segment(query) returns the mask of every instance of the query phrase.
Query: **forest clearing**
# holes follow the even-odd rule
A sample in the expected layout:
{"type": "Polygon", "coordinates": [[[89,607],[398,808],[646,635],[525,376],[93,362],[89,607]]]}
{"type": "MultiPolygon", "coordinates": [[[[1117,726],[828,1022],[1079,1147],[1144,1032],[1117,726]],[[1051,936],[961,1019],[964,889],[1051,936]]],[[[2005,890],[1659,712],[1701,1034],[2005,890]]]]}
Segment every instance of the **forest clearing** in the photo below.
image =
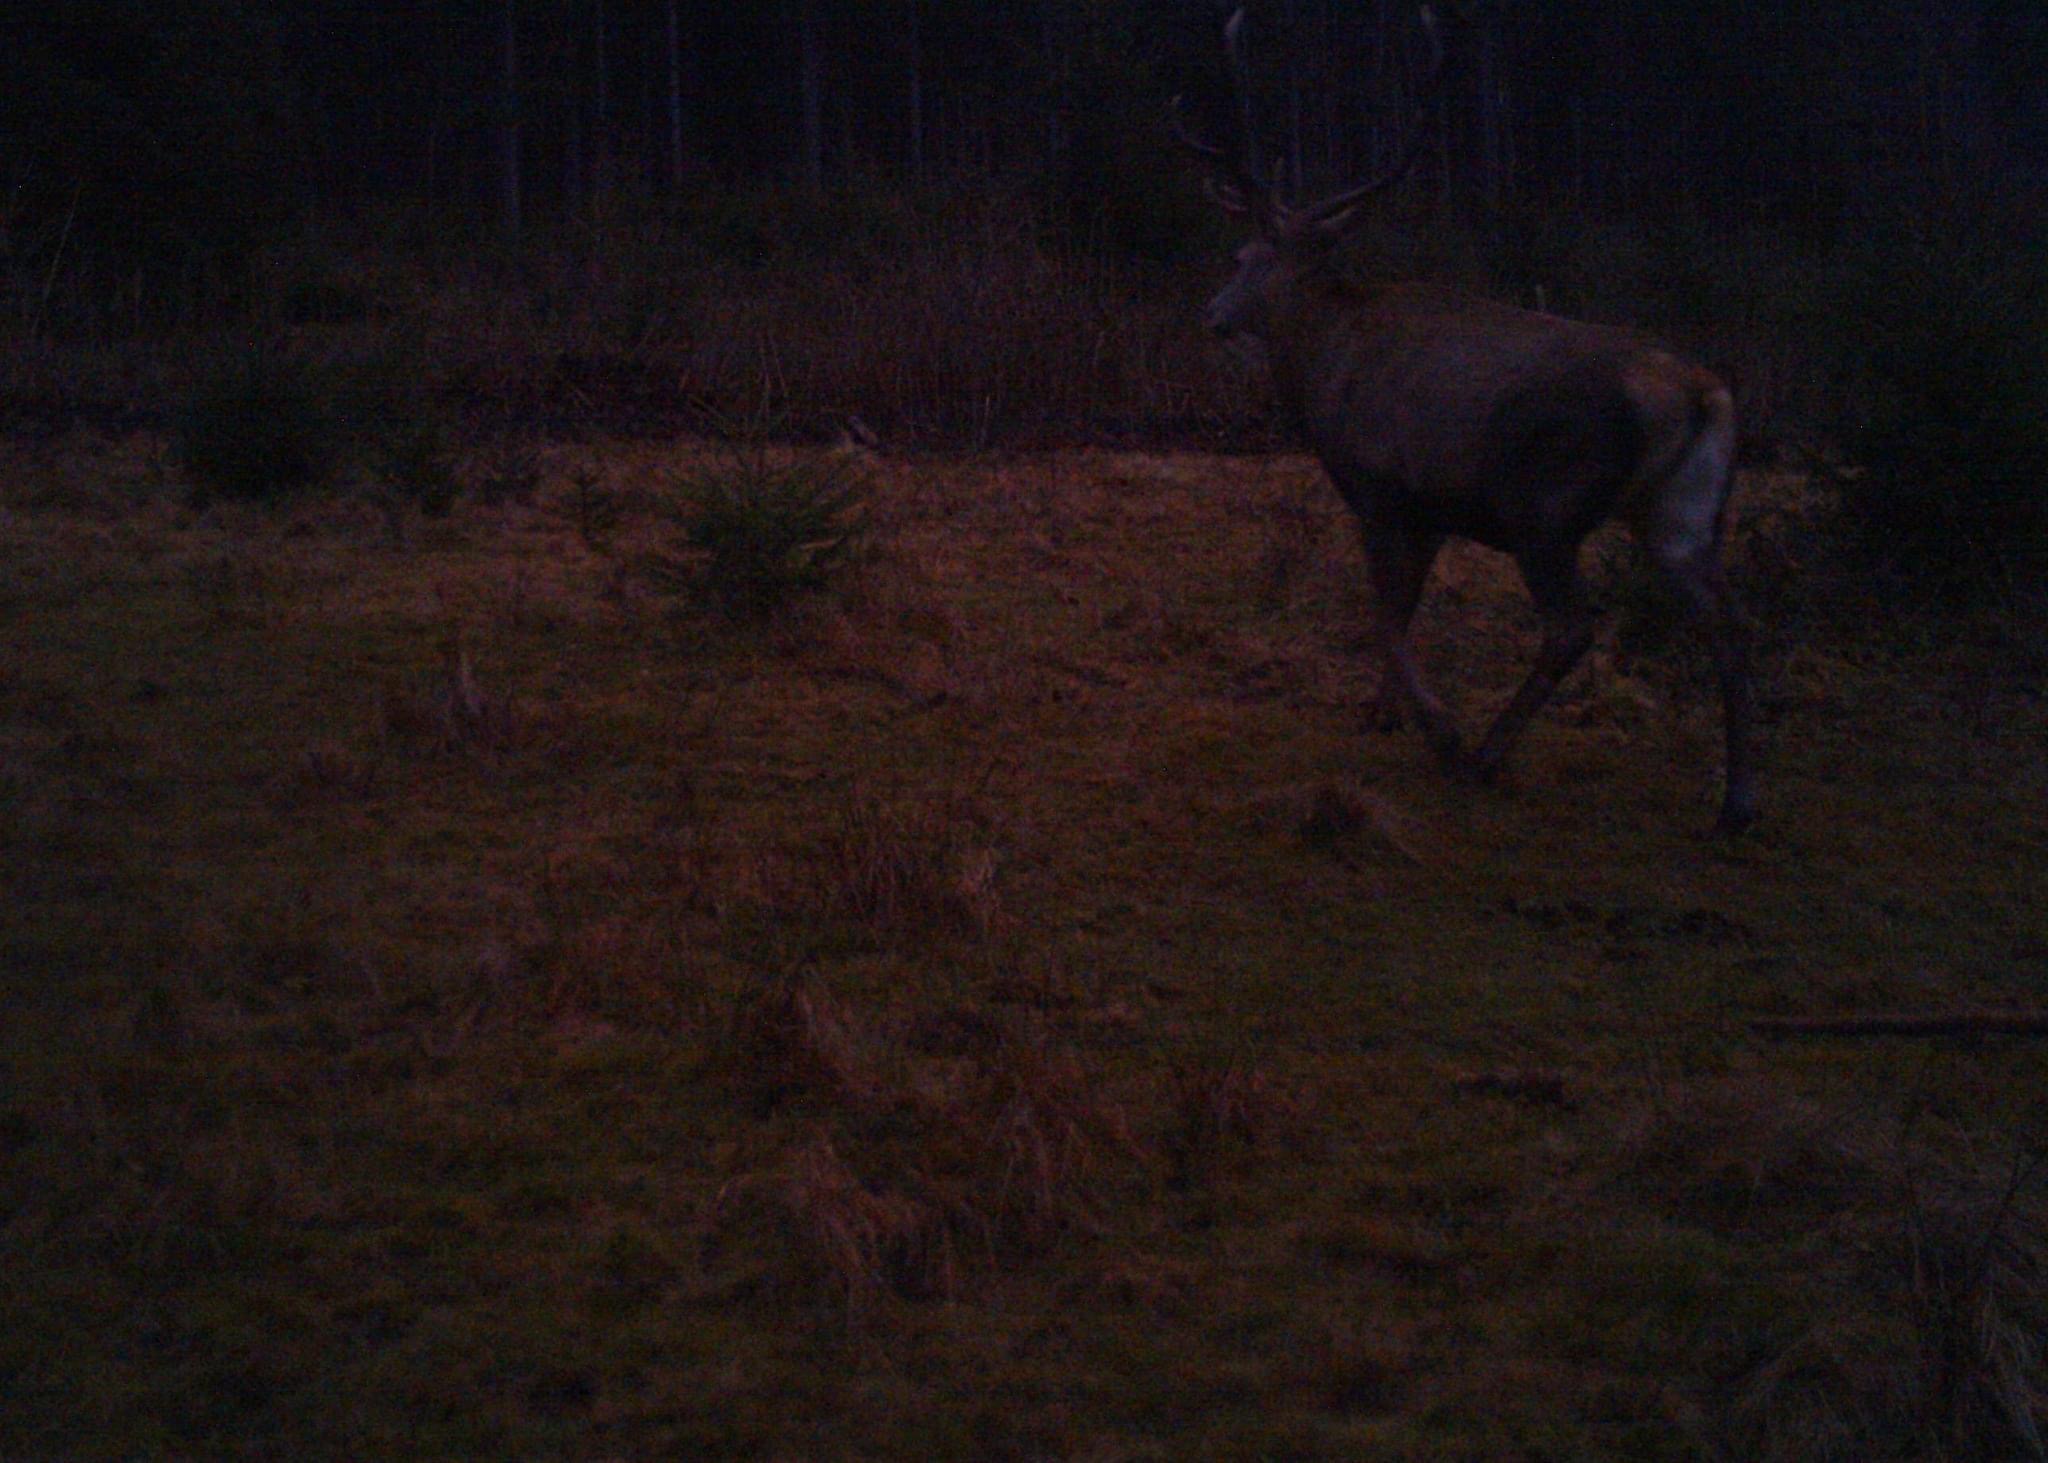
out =
{"type": "MultiPolygon", "coordinates": [[[[1349,518],[1308,459],[1084,451],[974,456],[764,452],[857,484],[866,530],[833,582],[750,619],[680,596],[659,570],[680,496],[737,449],[662,442],[533,445],[504,494],[467,493],[439,517],[353,495],[192,507],[152,438],[73,436],[0,446],[0,902],[0,1454],[13,1457],[1772,1459],[2031,1456],[2042,1417],[2044,1047],[2018,1040],[1770,1042],[1755,1018],[2034,1006],[2048,970],[2048,721],[2038,639],[1996,613],[1928,621],[1798,608],[1804,476],[1745,470],[1733,554],[1758,622],[1763,819],[1741,839],[1708,837],[1720,769],[1711,670],[1604,538],[1590,556],[1615,615],[1498,790],[1445,778],[1413,732],[1371,732],[1361,563],[1349,518]]],[[[1468,726],[1505,699],[1533,653],[1536,620],[1504,559],[1463,544],[1446,555],[1418,623],[1421,655],[1468,726]]]]}
{"type": "Polygon", "coordinates": [[[1310,0],[789,0],[777,5],[72,0],[0,21],[0,1460],[958,1460],[962,1463],[1848,1463],[2048,1460],[2048,8],[2033,0],[1315,3],[1310,0]]]}

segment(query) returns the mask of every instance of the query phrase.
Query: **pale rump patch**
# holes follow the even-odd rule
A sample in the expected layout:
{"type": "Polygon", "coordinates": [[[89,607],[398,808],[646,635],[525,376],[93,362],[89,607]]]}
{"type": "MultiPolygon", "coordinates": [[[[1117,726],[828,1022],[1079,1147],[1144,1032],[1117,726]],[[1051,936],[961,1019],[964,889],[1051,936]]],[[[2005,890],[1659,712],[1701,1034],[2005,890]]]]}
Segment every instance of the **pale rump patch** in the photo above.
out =
{"type": "Polygon", "coordinates": [[[1652,488],[1653,508],[1645,547],[1661,562],[1668,564],[1686,563],[1713,548],[1729,482],[1735,446],[1733,401],[1727,389],[1716,387],[1702,401],[1704,421],[1685,456],[1662,486],[1652,488]]]}

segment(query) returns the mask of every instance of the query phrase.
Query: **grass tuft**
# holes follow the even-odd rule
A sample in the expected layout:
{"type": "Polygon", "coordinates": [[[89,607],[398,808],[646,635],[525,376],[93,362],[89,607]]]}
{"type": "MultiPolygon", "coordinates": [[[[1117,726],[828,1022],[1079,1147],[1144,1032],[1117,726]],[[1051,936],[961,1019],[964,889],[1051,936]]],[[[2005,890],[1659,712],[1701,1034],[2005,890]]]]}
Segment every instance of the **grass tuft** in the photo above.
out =
{"type": "Polygon", "coordinates": [[[388,738],[400,744],[421,747],[444,754],[467,754],[495,758],[527,745],[538,725],[535,719],[511,696],[487,690],[477,677],[468,645],[458,638],[446,648],[440,673],[426,686],[413,690],[387,688],[382,703],[383,730],[388,738]]]}
{"type": "Polygon", "coordinates": [[[851,1008],[824,989],[814,978],[802,974],[768,979],[741,1001],[732,1020],[731,1048],[750,1081],[763,1082],[771,1101],[796,1092],[810,1093],[863,1110],[878,1105],[889,1090],[889,1078],[882,1065],[880,1049],[851,1008]]]}
{"type": "Polygon", "coordinates": [[[858,788],[824,829],[810,865],[817,899],[830,917],[858,922],[884,932],[942,931],[986,937],[1002,911],[995,853],[971,808],[955,800],[891,805],[858,788]]]}
{"type": "Polygon", "coordinates": [[[921,1205],[900,1195],[877,1193],[862,1183],[842,1160],[828,1138],[820,1137],[799,1151],[789,1165],[779,1196],[813,1264],[841,1295],[850,1314],[858,1312],[863,1302],[878,1292],[908,1239],[926,1222],[921,1205]]]}
{"type": "Polygon", "coordinates": [[[974,1161],[972,1206],[991,1231],[1030,1248],[1065,1230],[1097,1226],[1100,1200],[1118,1165],[1140,1157],[1124,1108],[1106,1094],[1071,1049],[1056,1048],[1042,1038],[1028,1035],[1003,1044],[982,1066],[974,1093],[952,1118],[969,1132],[974,1161]]]}
{"type": "Polygon", "coordinates": [[[1949,1133],[1929,1142],[1905,1127],[1889,1135],[1863,1115],[1834,1113],[1753,1080],[1731,1079],[1674,1088],[1624,1136],[1619,1166],[1630,1184],[1644,1184],[1675,1215],[1730,1239],[1795,1245],[1806,1268],[1800,1299],[1777,1336],[1756,1338],[1760,1352],[1722,1416],[1732,1453],[1762,1460],[1911,1456],[2018,1459],[2040,1457],[2048,1416],[2048,1362],[2038,1340],[2048,1329],[2048,1203],[2041,1191],[2042,1156],[2023,1147],[2002,1157],[1972,1151],[1949,1133]]]}

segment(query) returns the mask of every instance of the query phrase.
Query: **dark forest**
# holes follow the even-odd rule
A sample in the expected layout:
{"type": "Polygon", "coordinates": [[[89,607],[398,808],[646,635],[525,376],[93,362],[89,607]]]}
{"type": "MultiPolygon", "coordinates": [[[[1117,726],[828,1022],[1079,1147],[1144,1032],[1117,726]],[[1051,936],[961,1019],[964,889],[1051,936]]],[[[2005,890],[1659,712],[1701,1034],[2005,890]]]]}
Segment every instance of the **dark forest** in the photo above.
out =
{"type": "MultiPolygon", "coordinates": [[[[50,231],[70,218],[77,243],[216,242],[311,206],[442,203],[508,227],[527,215],[558,222],[623,199],[649,205],[759,188],[1022,190],[1080,224],[1103,211],[1169,205],[1180,190],[1160,126],[1167,97],[1194,91],[1226,117],[1219,38],[1224,7],[1202,0],[789,3],[760,7],[591,1],[460,5],[174,3],[150,7],[84,1],[11,20],[0,125],[11,266],[47,261],[50,231]]],[[[2038,204],[2048,123],[2040,61],[2048,49],[2048,15],[2026,0],[1872,0],[1868,5],[1475,1],[1447,8],[1455,36],[1430,173],[1443,196],[1474,211],[1568,204],[1612,215],[1684,210],[1767,218],[1826,233],[1900,212],[2038,204]]],[[[1370,167],[1402,124],[1415,44],[1412,10],[1393,1],[1278,0],[1249,8],[1257,140],[1303,191],[1325,190],[1370,167]]]]}

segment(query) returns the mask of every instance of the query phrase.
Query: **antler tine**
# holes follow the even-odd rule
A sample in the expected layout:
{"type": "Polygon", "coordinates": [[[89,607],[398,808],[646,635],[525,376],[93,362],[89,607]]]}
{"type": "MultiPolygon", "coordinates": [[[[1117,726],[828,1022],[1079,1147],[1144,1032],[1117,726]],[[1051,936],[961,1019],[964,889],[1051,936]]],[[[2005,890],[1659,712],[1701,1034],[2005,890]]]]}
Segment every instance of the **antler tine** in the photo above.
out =
{"type": "Polygon", "coordinates": [[[1225,46],[1241,116],[1244,142],[1252,160],[1248,163],[1195,133],[1186,122],[1182,96],[1174,96],[1170,108],[1170,124],[1177,139],[1203,159],[1209,168],[1209,194],[1227,211],[1253,216],[1263,232],[1275,233],[1289,227],[1294,212],[1281,201],[1272,183],[1260,174],[1253,123],[1250,87],[1242,46],[1245,11],[1239,7],[1225,24],[1225,46]]]}
{"type": "Polygon", "coordinates": [[[1271,223],[1284,215],[1267,186],[1252,176],[1223,148],[1199,136],[1187,124],[1181,95],[1173,98],[1169,111],[1169,124],[1178,141],[1205,160],[1209,171],[1208,191],[1218,204],[1230,212],[1255,215],[1271,223]]]}
{"type": "Polygon", "coordinates": [[[1239,6],[1231,13],[1224,26],[1224,43],[1239,110],[1239,124],[1246,157],[1245,173],[1263,189],[1274,192],[1270,175],[1261,171],[1261,151],[1254,108],[1250,66],[1244,49],[1245,7],[1239,6]]]}
{"type": "Polygon", "coordinates": [[[1191,130],[1187,124],[1184,105],[1185,96],[1177,93],[1169,103],[1169,122],[1176,139],[1191,150],[1221,166],[1230,167],[1235,166],[1224,150],[1200,137],[1191,130]]]}

